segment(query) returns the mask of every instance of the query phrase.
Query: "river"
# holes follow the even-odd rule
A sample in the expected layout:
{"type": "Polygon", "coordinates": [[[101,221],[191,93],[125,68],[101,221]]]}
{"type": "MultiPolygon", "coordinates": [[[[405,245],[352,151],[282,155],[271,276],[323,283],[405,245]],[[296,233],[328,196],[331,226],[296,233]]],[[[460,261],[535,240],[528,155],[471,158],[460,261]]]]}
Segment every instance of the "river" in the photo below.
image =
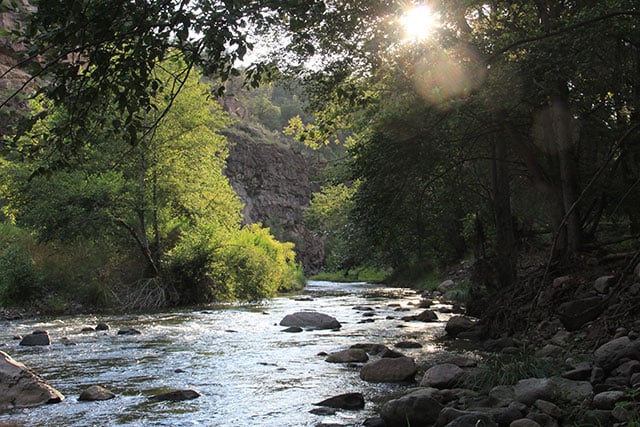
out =
{"type": "Polygon", "coordinates": [[[356,426],[375,414],[375,402],[384,396],[407,385],[373,384],[360,380],[358,367],[327,363],[319,353],[342,350],[356,343],[382,343],[392,348],[395,342],[414,339],[424,345],[422,349],[404,349],[400,351],[420,362],[444,352],[434,339],[442,334],[448,314],[437,313],[440,321],[435,323],[405,322],[400,317],[421,312],[416,306],[421,297],[411,290],[362,283],[344,284],[311,281],[301,294],[280,297],[255,305],[227,305],[149,314],[92,316],[88,315],[34,320],[22,320],[0,323],[0,349],[31,368],[67,397],[62,403],[21,410],[0,415],[0,425],[57,426],[315,426],[321,423],[356,426]],[[302,310],[315,310],[336,317],[343,325],[340,330],[305,331],[300,333],[284,333],[278,324],[285,315],[302,310]],[[367,402],[362,411],[338,411],[335,415],[323,416],[310,413],[314,403],[345,392],[362,392],[367,402]],[[150,402],[147,397],[164,391],[187,388],[196,390],[203,395],[195,400],[179,402],[150,402]],[[36,329],[47,329],[53,345],[45,347],[21,347],[12,336],[29,334],[36,329]],[[76,397],[89,385],[101,385],[117,394],[117,398],[100,402],[79,402],[76,397]],[[108,322],[112,328],[105,332],[80,333],[84,326],[94,326],[99,322],[108,322]],[[143,333],[135,336],[117,335],[118,328],[134,327],[143,333]],[[364,305],[374,308],[373,317],[353,308],[364,305]],[[63,343],[62,336],[76,343],[73,347],[63,343]]]}

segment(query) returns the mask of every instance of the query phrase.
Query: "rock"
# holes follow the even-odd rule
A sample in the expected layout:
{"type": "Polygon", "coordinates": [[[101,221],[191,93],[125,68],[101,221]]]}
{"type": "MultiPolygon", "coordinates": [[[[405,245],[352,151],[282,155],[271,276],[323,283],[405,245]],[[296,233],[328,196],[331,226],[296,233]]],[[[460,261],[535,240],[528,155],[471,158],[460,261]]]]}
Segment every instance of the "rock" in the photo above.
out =
{"type": "Polygon", "coordinates": [[[22,340],[20,341],[19,345],[24,346],[47,346],[51,344],[50,337],[46,331],[34,331],[32,334],[24,336],[22,340]]]}
{"type": "Polygon", "coordinates": [[[523,419],[516,420],[509,424],[509,427],[542,427],[536,421],[529,419],[525,418],[521,418],[523,419]]]}
{"type": "Polygon", "coordinates": [[[449,279],[440,283],[436,289],[440,293],[444,294],[456,287],[454,280],[449,279]]]}
{"type": "Polygon", "coordinates": [[[609,288],[613,283],[615,279],[615,276],[611,275],[606,275],[608,276],[602,276],[595,280],[594,285],[594,289],[599,293],[604,294],[608,293],[609,289],[609,288]]]}
{"type": "Polygon", "coordinates": [[[292,326],[282,330],[282,332],[292,333],[296,333],[303,332],[303,329],[300,327],[296,326],[292,326]]]}
{"type": "Polygon", "coordinates": [[[634,270],[634,274],[636,278],[636,279],[640,279],[640,262],[635,266],[634,270]]]}
{"type": "Polygon", "coordinates": [[[499,427],[488,415],[484,414],[467,414],[469,415],[464,415],[452,421],[445,425],[445,427],[475,427],[479,426],[488,427],[499,427]]]}
{"type": "Polygon", "coordinates": [[[422,344],[419,343],[415,341],[402,341],[397,343],[396,344],[395,342],[394,347],[399,348],[403,348],[407,349],[412,348],[423,348],[422,344]]]}
{"type": "Polygon", "coordinates": [[[347,393],[329,398],[322,401],[314,404],[314,405],[318,406],[322,406],[340,409],[355,410],[363,409],[365,405],[365,401],[363,395],[360,393],[347,393]]]}
{"type": "Polygon", "coordinates": [[[423,322],[431,322],[439,320],[437,314],[433,311],[428,309],[423,311],[415,317],[415,320],[423,322]]]}
{"type": "Polygon", "coordinates": [[[500,385],[492,388],[489,392],[488,397],[490,405],[494,407],[504,407],[508,406],[513,402],[515,398],[515,394],[514,387],[509,385],[500,385]]]}
{"type": "Polygon", "coordinates": [[[542,412],[552,417],[557,419],[563,417],[563,412],[558,406],[551,402],[539,399],[535,401],[534,406],[542,412]]]}
{"type": "Polygon", "coordinates": [[[54,388],[45,383],[43,379],[30,370],[24,365],[16,361],[4,352],[0,351],[0,411],[16,408],[32,407],[50,403],[57,403],[63,400],[64,396],[54,388]]]}
{"type": "Polygon", "coordinates": [[[464,371],[456,365],[448,363],[437,365],[432,367],[426,371],[420,383],[420,386],[425,387],[432,387],[440,389],[446,389],[455,387],[464,374],[464,371]]]}
{"type": "Polygon", "coordinates": [[[563,352],[563,348],[559,346],[552,344],[546,344],[545,346],[535,352],[535,356],[540,358],[549,357],[557,357],[561,356],[563,352]]]}
{"type": "Polygon", "coordinates": [[[84,327],[81,330],[82,333],[95,332],[95,328],[88,326],[84,327]]]}
{"type": "Polygon", "coordinates": [[[380,416],[385,422],[387,427],[424,426],[431,425],[437,420],[443,405],[431,396],[431,391],[418,390],[396,399],[391,400],[384,404],[380,411],[380,416]]]}
{"type": "Polygon", "coordinates": [[[631,340],[626,336],[624,337],[616,338],[600,346],[594,353],[595,363],[606,371],[610,371],[619,365],[620,360],[625,358],[636,359],[636,360],[640,358],[640,342],[631,340]]]}
{"type": "Polygon", "coordinates": [[[546,378],[530,378],[518,381],[513,387],[515,398],[516,400],[530,406],[538,399],[547,400],[553,400],[555,389],[550,379],[546,378]]]}
{"type": "Polygon", "coordinates": [[[353,310],[362,311],[374,311],[374,308],[369,306],[357,305],[352,308],[353,310]]]}
{"type": "Polygon", "coordinates": [[[202,395],[196,391],[187,389],[185,390],[178,390],[159,394],[149,397],[149,400],[156,401],[178,401],[191,400],[197,398],[202,395]]]}
{"type": "Polygon", "coordinates": [[[118,332],[117,335],[140,335],[141,333],[140,331],[134,328],[130,327],[123,327],[125,328],[121,328],[118,332]]]}
{"type": "Polygon", "coordinates": [[[377,355],[387,350],[389,350],[387,346],[381,344],[365,343],[356,343],[349,348],[354,349],[360,349],[364,350],[367,354],[372,355],[377,355]]]}
{"type": "Polygon", "coordinates": [[[95,330],[98,331],[105,331],[110,330],[110,326],[107,323],[101,322],[96,326],[95,330]]]}
{"type": "Polygon", "coordinates": [[[108,400],[116,397],[116,395],[110,391],[100,386],[96,385],[92,385],[83,391],[80,395],[78,399],[80,401],[97,401],[108,400]]]}
{"type": "Polygon", "coordinates": [[[313,311],[302,311],[287,315],[281,320],[280,325],[283,326],[296,326],[308,329],[317,329],[321,330],[326,329],[337,329],[341,328],[341,324],[335,318],[325,314],[313,311]]]}
{"type": "Polygon", "coordinates": [[[414,381],[417,368],[413,359],[406,357],[400,357],[396,358],[384,358],[366,363],[362,368],[360,372],[360,378],[369,382],[397,382],[414,381]]]}
{"type": "Polygon", "coordinates": [[[382,358],[396,358],[407,357],[402,353],[391,349],[387,349],[382,352],[378,355],[382,358]]]}
{"type": "Polygon", "coordinates": [[[560,330],[562,331],[559,331],[551,338],[550,343],[553,344],[563,347],[567,345],[568,342],[571,337],[571,335],[568,331],[564,330],[560,330]]]}
{"type": "Polygon", "coordinates": [[[336,414],[338,409],[334,408],[326,407],[321,407],[319,408],[314,408],[309,411],[309,413],[322,416],[331,416],[336,414]]]}
{"type": "Polygon", "coordinates": [[[445,330],[448,335],[452,337],[456,337],[462,332],[468,331],[474,327],[475,323],[470,319],[466,317],[462,316],[453,316],[448,320],[446,325],[445,330]]]}
{"type": "Polygon", "coordinates": [[[574,331],[580,329],[584,324],[597,318],[605,309],[602,297],[595,297],[589,297],[567,302],[560,305],[558,309],[558,316],[564,327],[569,331],[574,331]]]}
{"type": "Polygon", "coordinates": [[[367,354],[364,350],[360,349],[355,349],[351,348],[346,350],[330,353],[325,360],[326,362],[335,363],[368,362],[369,358],[367,354]]]}
{"type": "MultiPolygon", "coordinates": [[[[581,404],[590,399],[593,393],[593,387],[588,381],[573,381],[560,377],[552,377],[550,380],[555,391],[555,393],[553,401],[561,401],[574,404],[581,404]]],[[[542,399],[545,400],[553,400],[551,399],[542,399]]]]}
{"type": "Polygon", "coordinates": [[[567,379],[577,381],[585,381],[590,379],[593,367],[588,363],[583,363],[573,369],[569,371],[564,372],[561,376],[567,379]]]}
{"type": "Polygon", "coordinates": [[[73,346],[77,345],[77,344],[67,337],[63,337],[59,340],[61,341],[63,345],[68,346],[73,346]]]}
{"type": "Polygon", "coordinates": [[[417,307],[420,308],[425,308],[425,309],[429,308],[433,305],[433,301],[430,299],[422,299],[419,303],[417,307]]]}
{"type": "Polygon", "coordinates": [[[387,427],[387,426],[384,420],[380,417],[370,417],[372,418],[368,418],[362,423],[363,427],[387,427]]]}
{"type": "Polygon", "coordinates": [[[608,391],[596,394],[593,398],[592,404],[594,408],[599,409],[610,410],[614,408],[617,403],[625,399],[626,393],[623,391],[608,391]]]}
{"type": "Polygon", "coordinates": [[[528,418],[534,421],[540,425],[544,427],[558,427],[558,422],[552,417],[544,413],[535,411],[531,411],[527,414],[527,418],[528,418]]]}
{"type": "Polygon", "coordinates": [[[496,408],[491,409],[488,413],[493,421],[500,426],[507,426],[512,422],[521,418],[525,412],[515,407],[515,404],[508,407],[496,408]]]}

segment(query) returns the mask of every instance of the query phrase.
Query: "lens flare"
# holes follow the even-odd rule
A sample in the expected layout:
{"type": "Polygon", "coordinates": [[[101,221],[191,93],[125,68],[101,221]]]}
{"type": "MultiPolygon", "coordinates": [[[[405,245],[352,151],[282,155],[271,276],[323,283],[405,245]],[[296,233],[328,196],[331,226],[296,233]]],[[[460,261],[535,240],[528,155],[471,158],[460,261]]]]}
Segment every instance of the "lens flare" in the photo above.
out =
{"type": "Polygon", "coordinates": [[[438,23],[438,17],[434,14],[429,6],[425,5],[418,5],[406,11],[403,16],[399,20],[404,30],[404,36],[407,41],[423,40],[429,37],[433,32],[438,23]]]}

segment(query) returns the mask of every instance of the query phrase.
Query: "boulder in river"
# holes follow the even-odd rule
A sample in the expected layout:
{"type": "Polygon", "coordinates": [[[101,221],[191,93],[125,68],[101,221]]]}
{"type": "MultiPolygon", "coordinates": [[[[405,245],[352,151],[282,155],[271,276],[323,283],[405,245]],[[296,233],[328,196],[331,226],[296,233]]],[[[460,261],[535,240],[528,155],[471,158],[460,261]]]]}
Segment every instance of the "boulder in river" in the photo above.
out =
{"type": "Polygon", "coordinates": [[[338,329],[342,327],[339,321],[333,317],[319,312],[311,311],[302,311],[286,315],[280,322],[280,326],[296,326],[308,329],[338,329]]]}
{"type": "Polygon", "coordinates": [[[33,333],[28,335],[24,336],[19,345],[24,346],[47,346],[51,344],[51,340],[49,335],[47,331],[34,331],[33,333]]]}
{"type": "Polygon", "coordinates": [[[191,400],[197,398],[201,396],[201,394],[193,390],[187,389],[185,390],[177,390],[169,392],[159,394],[149,397],[149,400],[156,401],[178,401],[191,400]]]}
{"type": "Polygon", "coordinates": [[[430,389],[418,390],[396,399],[391,400],[384,404],[381,409],[380,414],[388,427],[423,426],[431,425],[437,420],[443,405],[434,398],[430,389]]]}
{"type": "Polygon", "coordinates": [[[32,407],[50,403],[57,403],[63,400],[64,396],[54,388],[44,382],[44,380],[30,370],[24,365],[16,361],[7,354],[0,351],[0,411],[16,408],[32,407]]]}
{"type": "Polygon", "coordinates": [[[336,363],[342,363],[363,362],[367,362],[369,358],[365,350],[361,349],[350,348],[350,349],[334,352],[328,355],[325,362],[336,363]]]}
{"type": "Polygon", "coordinates": [[[81,393],[78,399],[80,401],[97,401],[108,400],[116,397],[116,395],[110,391],[103,387],[98,385],[91,385],[81,393]]]}
{"type": "Polygon", "coordinates": [[[356,410],[363,409],[365,405],[365,401],[363,395],[360,393],[354,392],[356,393],[347,393],[332,397],[324,400],[313,405],[319,406],[323,406],[333,408],[352,410],[356,410]]]}
{"type": "Polygon", "coordinates": [[[452,316],[447,322],[445,329],[447,335],[454,337],[463,332],[468,331],[473,328],[475,324],[472,320],[467,317],[461,316],[452,316]]]}
{"type": "Polygon", "coordinates": [[[366,363],[362,368],[360,372],[360,378],[369,382],[399,382],[414,381],[417,368],[413,359],[408,357],[400,357],[396,358],[384,358],[366,363]]]}
{"type": "Polygon", "coordinates": [[[106,331],[110,329],[110,327],[107,323],[103,322],[99,322],[95,328],[96,331],[106,331]]]}
{"type": "Polygon", "coordinates": [[[140,335],[141,333],[140,331],[132,327],[123,327],[125,328],[121,328],[118,332],[117,335],[140,335]]]}

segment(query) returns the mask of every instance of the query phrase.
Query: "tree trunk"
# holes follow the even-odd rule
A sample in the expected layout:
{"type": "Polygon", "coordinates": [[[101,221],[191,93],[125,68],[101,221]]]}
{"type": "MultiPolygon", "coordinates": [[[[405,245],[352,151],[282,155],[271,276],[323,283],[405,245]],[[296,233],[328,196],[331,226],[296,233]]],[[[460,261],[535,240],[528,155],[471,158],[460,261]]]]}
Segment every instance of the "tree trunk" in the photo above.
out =
{"type": "Polygon", "coordinates": [[[507,147],[505,138],[500,135],[493,141],[492,148],[493,152],[492,169],[493,198],[496,233],[496,245],[495,250],[497,257],[497,261],[498,285],[502,288],[509,286],[513,283],[515,276],[515,264],[517,257],[512,217],[510,193],[509,178],[509,170],[507,160],[507,147]]]}

